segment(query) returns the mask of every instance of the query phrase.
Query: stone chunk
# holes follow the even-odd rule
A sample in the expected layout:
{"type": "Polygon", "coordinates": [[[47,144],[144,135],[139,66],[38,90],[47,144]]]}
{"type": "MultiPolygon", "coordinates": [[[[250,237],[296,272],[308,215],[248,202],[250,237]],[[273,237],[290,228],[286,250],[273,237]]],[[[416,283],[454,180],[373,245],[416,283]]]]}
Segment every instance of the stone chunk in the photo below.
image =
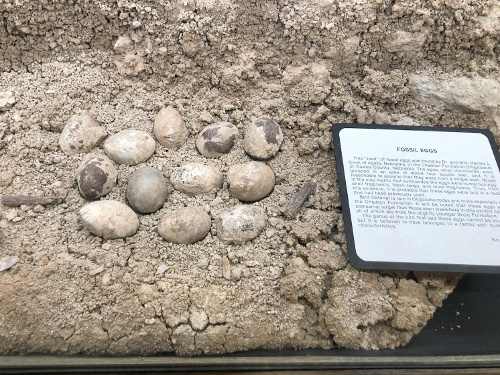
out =
{"type": "Polygon", "coordinates": [[[0,92],[0,111],[6,111],[12,107],[16,102],[15,95],[13,92],[7,91],[5,92],[0,92]]]}
{"type": "Polygon", "coordinates": [[[414,53],[419,51],[425,43],[427,34],[423,33],[412,33],[399,30],[395,32],[393,37],[385,42],[383,44],[387,51],[392,53],[397,52],[404,52],[408,53],[412,52],[414,53]]]}
{"type": "Polygon", "coordinates": [[[498,108],[500,104],[500,84],[497,80],[478,76],[472,79],[467,77],[456,78],[450,81],[442,81],[434,79],[428,76],[414,75],[410,77],[411,88],[410,92],[415,99],[424,103],[440,104],[447,108],[458,112],[467,113],[482,113],[488,115],[496,116],[498,108]]]}

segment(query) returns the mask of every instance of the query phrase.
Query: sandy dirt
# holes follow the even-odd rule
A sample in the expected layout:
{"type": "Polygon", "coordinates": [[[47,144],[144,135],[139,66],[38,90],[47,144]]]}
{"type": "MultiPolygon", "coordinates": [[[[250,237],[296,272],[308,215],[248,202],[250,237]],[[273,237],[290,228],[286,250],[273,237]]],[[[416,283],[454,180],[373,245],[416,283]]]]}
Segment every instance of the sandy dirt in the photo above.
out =
{"type": "MultiPolygon", "coordinates": [[[[390,1],[347,0],[343,2],[321,1],[98,1],[4,1],[0,3],[0,91],[14,93],[15,104],[0,105],[0,195],[58,195],[65,202],[47,207],[0,208],[0,258],[17,255],[21,260],[12,268],[0,273],[0,354],[35,353],[112,355],[151,354],[175,351],[178,355],[219,354],[253,349],[318,348],[394,348],[405,344],[421,330],[462,275],[415,272],[363,272],[348,265],[330,128],[332,123],[342,122],[410,124],[491,129],[499,142],[497,107],[500,102],[498,55],[500,26],[498,2],[482,0],[390,1]],[[152,134],[155,114],[165,105],[172,105],[181,113],[191,133],[187,144],[173,152],[157,144],[153,158],[137,166],[118,165],[118,183],[105,198],[125,202],[127,180],[136,169],[146,165],[159,169],[166,177],[184,162],[200,162],[215,166],[226,174],[231,165],[251,161],[240,141],[230,153],[219,159],[206,159],[195,149],[195,137],[203,127],[219,120],[234,123],[241,132],[255,118],[268,114],[280,124],[285,138],[278,155],[267,163],[277,175],[273,194],[253,205],[263,208],[270,217],[265,231],[256,239],[241,245],[225,245],[217,239],[214,225],[207,238],[193,245],[174,245],[163,240],[155,230],[163,212],[187,205],[199,205],[214,218],[240,203],[230,195],[226,182],[220,192],[192,197],[170,188],[170,195],[162,209],[150,215],[141,215],[139,233],[124,240],[105,240],[90,234],[78,220],[78,210],[86,203],[78,191],[74,173],[87,154],[65,155],[57,145],[64,123],[73,115],[87,112],[111,135],[125,129],[140,129],[152,134]],[[295,219],[285,219],[279,208],[309,179],[317,181],[317,188],[295,219]],[[168,267],[162,275],[155,275],[160,264],[168,267]]],[[[90,153],[103,155],[102,144],[90,153]]]]}

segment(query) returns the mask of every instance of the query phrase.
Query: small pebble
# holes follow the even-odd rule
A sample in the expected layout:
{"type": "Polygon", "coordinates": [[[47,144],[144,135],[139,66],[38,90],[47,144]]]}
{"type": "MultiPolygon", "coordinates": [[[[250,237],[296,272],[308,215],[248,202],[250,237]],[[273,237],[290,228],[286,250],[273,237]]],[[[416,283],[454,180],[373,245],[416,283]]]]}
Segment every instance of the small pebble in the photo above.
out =
{"type": "Polygon", "coordinates": [[[80,218],[85,228],[89,230],[93,234],[106,239],[113,239],[130,237],[136,233],[139,227],[139,219],[133,210],[125,204],[116,201],[106,200],[102,200],[87,204],[80,209],[80,218]]]}
{"type": "Polygon", "coordinates": [[[156,275],[162,275],[168,268],[165,264],[161,264],[158,268],[155,274],[156,275]]]}
{"type": "Polygon", "coordinates": [[[0,271],[3,271],[7,270],[12,267],[19,261],[19,257],[17,256],[12,256],[8,257],[2,258],[0,260],[0,271]]]}
{"type": "Polygon", "coordinates": [[[219,157],[230,152],[233,147],[239,138],[239,131],[237,127],[230,123],[226,122],[218,122],[204,128],[197,137],[196,142],[196,146],[200,153],[206,157],[213,158],[219,157]]]}
{"type": "Polygon", "coordinates": [[[283,136],[280,126],[271,118],[266,116],[262,116],[251,123],[245,130],[244,143],[244,149],[248,154],[257,159],[268,159],[274,157],[277,153],[283,140],[283,136]]]}
{"type": "Polygon", "coordinates": [[[141,213],[151,213],[156,211],[162,207],[168,196],[168,192],[167,185],[163,176],[157,169],[150,167],[142,167],[132,174],[128,182],[127,189],[127,200],[133,209],[141,213]]]}
{"type": "Polygon", "coordinates": [[[171,106],[161,109],[154,121],[154,133],[157,140],[161,145],[169,149],[177,150],[186,142],[189,136],[189,132],[179,112],[171,106]]]}
{"type": "Polygon", "coordinates": [[[275,183],[275,175],[271,168],[264,163],[260,162],[249,162],[249,163],[233,165],[229,169],[227,175],[227,179],[230,186],[230,191],[233,196],[242,201],[249,202],[260,200],[269,194],[273,190],[275,183]]]}
{"type": "Polygon", "coordinates": [[[90,272],[89,274],[92,276],[94,276],[104,271],[105,270],[104,266],[101,266],[91,271],[90,272]]]}
{"type": "Polygon", "coordinates": [[[214,167],[198,163],[186,163],[171,174],[170,180],[175,189],[185,193],[193,195],[207,193],[215,189],[221,189],[223,182],[223,177],[222,172],[215,168],[214,167]]]}
{"type": "Polygon", "coordinates": [[[183,244],[191,244],[201,240],[207,235],[210,230],[211,224],[211,217],[204,211],[198,207],[187,206],[172,212],[169,212],[162,217],[158,225],[158,233],[166,240],[174,243],[183,244]]]}
{"type": "Polygon", "coordinates": [[[70,155],[81,153],[87,153],[92,149],[98,145],[107,134],[104,128],[99,125],[93,118],[86,114],[74,115],[68,121],[62,131],[59,140],[59,145],[61,149],[65,154],[70,155]]]}
{"type": "Polygon", "coordinates": [[[217,237],[222,241],[229,244],[231,243],[240,244],[256,238],[265,229],[267,222],[267,216],[263,210],[254,206],[240,205],[235,207],[231,210],[223,213],[220,217],[216,219],[217,237]]]}
{"type": "Polygon", "coordinates": [[[124,53],[132,49],[133,47],[133,43],[131,39],[126,35],[121,35],[116,41],[114,45],[113,50],[117,53],[124,53]]]}
{"type": "Polygon", "coordinates": [[[127,129],[113,135],[104,142],[104,150],[108,157],[119,164],[135,165],[146,161],[152,156],[155,150],[155,141],[149,134],[140,130],[127,129]]]}
{"type": "Polygon", "coordinates": [[[15,95],[14,93],[10,91],[5,91],[7,92],[0,92],[0,111],[6,111],[12,107],[16,102],[15,95]]]}
{"type": "Polygon", "coordinates": [[[103,155],[93,157],[84,162],[77,170],[77,181],[80,193],[86,199],[92,200],[97,199],[109,193],[116,183],[118,173],[116,169],[113,165],[110,159],[103,155]]]}
{"type": "Polygon", "coordinates": [[[231,269],[229,259],[228,260],[227,256],[223,256],[222,259],[222,274],[225,279],[230,280],[231,276],[231,269]]]}
{"type": "Polygon", "coordinates": [[[4,171],[1,171],[0,174],[0,187],[6,187],[10,185],[16,175],[13,170],[8,170],[4,171]]]}

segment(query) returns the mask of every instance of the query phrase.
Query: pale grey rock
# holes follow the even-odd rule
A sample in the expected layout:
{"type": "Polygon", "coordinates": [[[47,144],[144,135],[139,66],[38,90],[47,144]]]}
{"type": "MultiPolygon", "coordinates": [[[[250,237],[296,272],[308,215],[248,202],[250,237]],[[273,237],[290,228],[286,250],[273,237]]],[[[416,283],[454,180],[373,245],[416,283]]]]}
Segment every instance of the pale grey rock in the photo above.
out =
{"type": "Polygon", "coordinates": [[[119,55],[119,57],[114,59],[115,64],[119,73],[125,76],[134,77],[138,76],[140,73],[146,69],[144,59],[140,54],[129,52],[124,55],[119,55]]]}
{"type": "Polygon", "coordinates": [[[399,125],[407,125],[416,126],[420,126],[420,123],[419,123],[412,118],[407,116],[403,116],[394,124],[399,125]]]}
{"type": "Polygon", "coordinates": [[[139,227],[139,220],[136,214],[131,208],[124,204],[116,201],[107,200],[103,200],[90,203],[82,207],[79,213],[83,226],[93,234],[106,239],[113,239],[124,238],[132,236],[136,233],[139,227]]]}
{"type": "Polygon", "coordinates": [[[146,161],[152,156],[155,150],[155,141],[149,134],[141,130],[127,129],[113,135],[108,138],[104,143],[104,150],[108,157],[119,164],[135,165],[146,161]]]}
{"type": "Polygon", "coordinates": [[[158,268],[155,274],[156,275],[163,275],[168,268],[169,267],[164,264],[161,264],[158,268]]]}
{"type": "Polygon", "coordinates": [[[244,143],[244,149],[248,154],[257,159],[268,159],[274,157],[278,152],[283,140],[283,134],[278,124],[271,118],[266,116],[262,116],[251,123],[245,130],[244,143]]]}
{"type": "Polygon", "coordinates": [[[222,242],[229,243],[241,244],[256,238],[265,229],[267,222],[267,216],[263,210],[254,206],[244,205],[235,206],[232,210],[222,213],[216,220],[217,236],[222,242]]]}
{"type": "Polygon", "coordinates": [[[77,181],[80,193],[86,199],[92,200],[97,199],[109,193],[116,183],[118,172],[109,158],[103,155],[99,155],[91,158],[83,162],[77,170],[77,181]]]}
{"type": "Polygon", "coordinates": [[[236,143],[240,136],[238,128],[232,124],[227,122],[218,122],[204,128],[197,137],[196,142],[196,146],[200,153],[206,157],[213,158],[219,157],[230,152],[233,147],[236,143]]]}
{"type": "Polygon", "coordinates": [[[183,165],[171,174],[170,180],[175,189],[188,194],[193,195],[208,193],[214,190],[217,190],[221,188],[223,183],[223,176],[221,171],[213,167],[199,163],[188,163],[183,165]]]}
{"type": "Polygon", "coordinates": [[[73,115],[68,121],[62,131],[59,140],[59,145],[61,149],[65,154],[70,155],[81,153],[87,153],[92,149],[98,145],[107,134],[104,128],[99,125],[94,119],[87,114],[73,115]]]}
{"type": "Polygon", "coordinates": [[[183,145],[185,144],[189,136],[189,132],[179,112],[171,106],[161,109],[157,115],[154,122],[154,133],[157,140],[161,145],[169,149],[177,150],[183,145]]]}
{"type": "Polygon", "coordinates": [[[383,125],[386,124],[391,124],[392,120],[390,115],[388,113],[384,112],[376,112],[374,116],[374,123],[377,124],[383,125]]]}
{"type": "Polygon", "coordinates": [[[19,260],[19,257],[17,256],[12,256],[8,257],[5,257],[0,259],[0,272],[3,271],[7,270],[14,266],[19,260]]]}
{"type": "Polygon", "coordinates": [[[191,244],[201,240],[207,235],[211,227],[211,217],[204,211],[198,207],[187,206],[167,213],[162,217],[158,225],[158,232],[167,241],[180,244],[191,244]]]}
{"type": "Polygon", "coordinates": [[[251,202],[259,200],[270,194],[274,187],[275,183],[275,175],[271,168],[264,163],[254,161],[249,163],[233,165],[229,169],[227,175],[227,180],[230,186],[230,191],[232,195],[241,201],[247,202],[251,202]]]}
{"type": "Polygon", "coordinates": [[[485,16],[476,17],[480,26],[488,33],[494,35],[498,35],[500,32],[500,5],[496,1],[485,16]]]}
{"type": "Polygon", "coordinates": [[[488,115],[496,116],[498,107],[500,104],[500,84],[497,80],[483,77],[477,76],[472,79],[467,77],[461,77],[448,81],[436,80],[428,76],[412,74],[410,78],[411,88],[410,94],[417,100],[424,103],[439,104],[448,109],[463,113],[482,113],[488,115]]]}
{"type": "Polygon", "coordinates": [[[325,50],[326,54],[332,56],[335,62],[333,68],[331,68],[324,64],[313,62],[306,65],[299,65],[291,64],[284,69],[282,77],[283,91],[283,98],[295,107],[306,107],[312,104],[322,104],[331,92],[331,80],[330,71],[339,69],[338,74],[352,66],[356,55],[354,52],[357,46],[356,38],[350,41],[345,39],[343,47],[338,39],[334,44],[335,52],[325,50]],[[346,58],[336,62],[341,53],[346,58]],[[336,67],[337,63],[340,68],[336,67]]]}
{"type": "Polygon", "coordinates": [[[199,311],[195,309],[192,309],[190,313],[190,321],[192,328],[199,331],[203,330],[207,326],[209,321],[208,318],[207,314],[203,311],[199,311]]]}
{"type": "Polygon", "coordinates": [[[421,49],[425,42],[427,37],[427,33],[412,33],[398,30],[387,40],[383,44],[387,51],[392,53],[397,52],[404,52],[408,53],[413,52],[413,53],[417,52],[421,49]]]}
{"type": "Polygon", "coordinates": [[[125,35],[121,35],[123,36],[118,37],[113,47],[113,50],[117,53],[123,53],[127,52],[131,50],[133,46],[133,43],[129,36],[125,35]]]}
{"type": "Polygon", "coordinates": [[[16,102],[15,95],[13,92],[9,91],[4,91],[6,92],[0,92],[0,111],[6,111],[12,107],[16,102]]]}
{"type": "Polygon", "coordinates": [[[150,167],[143,167],[134,172],[128,181],[127,190],[127,199],[132,208],[141,213],[151,213],[156,211],[162,207],[168,196],[168,190],[167,185],[163,176],[157,169],[150,167]]]}

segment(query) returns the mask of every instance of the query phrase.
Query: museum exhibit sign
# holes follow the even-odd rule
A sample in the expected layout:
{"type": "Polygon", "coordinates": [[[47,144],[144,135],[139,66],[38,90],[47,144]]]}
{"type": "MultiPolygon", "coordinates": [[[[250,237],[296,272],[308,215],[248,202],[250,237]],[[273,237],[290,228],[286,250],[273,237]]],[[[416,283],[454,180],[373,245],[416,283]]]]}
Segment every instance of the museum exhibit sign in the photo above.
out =
{"type": "Polygon", "coordinates": [[[500,180],[498,148],[490,131],[475,129],[380,125],[335,124],[332,128],[340,189],[350,262],[357,268],[491,273],[500,271],[500,180]]]}

